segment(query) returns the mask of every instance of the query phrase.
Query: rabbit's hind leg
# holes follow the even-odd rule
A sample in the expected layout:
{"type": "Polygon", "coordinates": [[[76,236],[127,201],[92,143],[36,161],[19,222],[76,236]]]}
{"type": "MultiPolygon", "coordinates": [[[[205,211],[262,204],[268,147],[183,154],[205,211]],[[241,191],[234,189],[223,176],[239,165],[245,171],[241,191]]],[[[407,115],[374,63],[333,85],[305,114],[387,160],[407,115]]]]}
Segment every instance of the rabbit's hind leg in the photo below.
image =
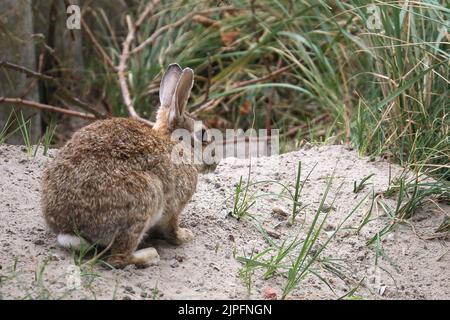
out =
{"type": "Polygon", "coordinates": [[[117,268],[122,268],[130,264],[134,264],[138,266],[145,267],[159,263],[159,256],[155,248],[147,248],[136,250],[139,243],[139,235],[133,234],[132,230],[128,230],[123,233],[117,236],[111,248],[111,255],[106,262],[117,268]]]}
{"type": "Polygon", "coordinates": [[[117,235],[111,247],[111,255],[107,262],[117,268],[122,268],[130,264],[134,264],[138,266],[145,267],[159,263],[159,256],[155,248],[146,248],[138,250],[137,248],[143,237],[143,236],[152,223],[155,216],[153,216],[144,222],[140,221],[135,223],[117,235]]]}
{"type": "Polygon", "coordinates": [[[180,245],[187,242],[191,241],[194,237],[194,236],[191,230],[184,228],[179,227],[179,215],[171,215],[165,222],[164,224],[160,224],[159,229],[166,241],[174,245],[180,245]]]}

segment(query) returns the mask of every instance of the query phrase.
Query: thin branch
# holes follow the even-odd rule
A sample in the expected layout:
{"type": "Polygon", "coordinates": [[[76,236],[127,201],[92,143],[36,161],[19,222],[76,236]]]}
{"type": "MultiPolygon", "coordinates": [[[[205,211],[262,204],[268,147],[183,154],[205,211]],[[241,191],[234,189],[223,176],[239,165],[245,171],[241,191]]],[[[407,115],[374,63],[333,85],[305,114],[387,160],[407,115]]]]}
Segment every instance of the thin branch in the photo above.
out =
{"type": "Polygon", "coordinates": [[[269,80],[279,75],[292,68],[292,64],[288,66],[284,67],[277,70],[263,77],[250,80],[248,80],[236,83],[232,86],[233,89],[249,85],[269,80]]]}
{"type": "Polygon", "coordinates": [[[0,67],[3,67],[23,73],[30,77],[41,79],[52,83],[56,85],[61,92],[61,95],[71,103],[96,116],[96,118],[104,118],[107,117],[96,110],[91,106],[81,101],[77,98],[73,97],[71,92],[63,86],[62,86],[57,78],[34,71],[24,67],[8,62],[4,61],[0,61],[0,67]]]}
{"type": "Polygon", "coordinates": [[[13,70],[24,73],[28,76],[35,78],[43,79],[44,80],[51,81],[55,80],[55,78],[51,76],[45,75],[26,68],[6,61],[0,61],[0,67],[4,67],[13,70]]]}
{"type": "Polygon", "coordinates": [[[191,108],[195,109],[203,105],[207,102],[208,102],[211,84],[212,74],[212,65],[210,53],[208,52],[207,56],[208,64],[207,70],[208,74],[207,82],[206,86],[205,95],[203,101],[191,107],[191,108]]]}
{"type": "Polygon", "coordinates": [[[222,97],[215,99],[213,99],[207,102],[202,105],[197,109],[191,112],[189,113],[194,116],[198,116],[201,112],[206,111],[208,111],[214,109],[220,102],[224,100],[224,99],[223,95],[222,97]]]}
{"type": "MultiPolygon", "coordinates": [[[[275,97],[275,88],[272,87],[270,90],[270,94],[268,98],[268,101],[266,109],[265,120],[265,128],[269,130],[270,128],[271,130],[272,121],[272,117],[271,119],[272,114],[272,110],[275,97]]],[[[281,69],[280,68],[282,64],[282,60],[280,56],[277,63],[277,69],[281,69]]],[[[268,61],[266,59],[266,67],[268,72],[271,73],[272,71],[268,61]]]]}
{"type": "Polygon", "coordinates": [[[56,112],[64,114],[75,117],[91,120],[95,120],[97,119],[95,115],[80,112],[61,108],[45,104],[40,103],[33,101],[25,100],[18,98],[10,98],[0,97],[0,104],[4,104],[21,105],[34,108],[56,112]]]}
{"type": "Polygon", "coordinates": [[[116,70],[116,68],[114,65],[113,61],[100,44],[94,35],[92,31],[88,25],[84,20],[85,19],[81,18],[81,22],[83,30],[85,31],[89,39],[92,43],[94,47],[103,58],[111,69],[116,70]]]}
{"type": "MultiPolygon", "coordinates": [[[[230,89],[234,89],[261,82],[272,79],[288,70],[292,68],[292,64],[288,66],[284,67],[277,70],[263,77],[255,79],[238,82],[232,85],[230,89]]],[[[224,98],[223,96],[218,98],[208,101],[203,104],[197,109],[191,112],[192,115],[196,116],[200,114],[202,112],[206,110],[210,110],[217,106],[218,102],[222,101],[224,98]]]]}
{"type": "Polygon", "coordinates": [[[131,45],[135,38],[136,33],[146,18],[151,14],[155,6],[160,0],[154,0],[149,2],[143,12],[139,17],[135,24],[131,23],[131,18],[127,16],[128,33],[126,38],[123,44],[122,52],[120,56],[119,65],[117,68],[119,83],[123,99],[126,107],[129,114],[132,118],[137,119],[153,127],[153,123],[147,120],[140,117],[135,110],[131,97],[127,82],[126,76],[127,64],[130,57],[130,53],[131,45]]]}
{"type": "Polygon", "coordinates": [[[175,22],[164,26],[155,31],[152,35],[134,49],[131,52],[132,55],[136,54],[143,50],[147,46],[150,44],[153,44],[157,37],[158,37],[163,33],[172,28],[178,27],[183,24],[187,21],[192,19],[196,15],[201,15],[224,11],[237,10],[232,6],[226,6],[222,7],[211,8],[204,10],[192,12],[186,15],[182,18],[175,22]]]}
{"type": "Polygon", "coordinates": [[[210,54],[209,51],[207,55],[208,65],[208,73],[207,86],[206,88],[204,102],[208,101],[209,96],[210,92],[211,83],[212,77],[212,63],[210,54]]]}

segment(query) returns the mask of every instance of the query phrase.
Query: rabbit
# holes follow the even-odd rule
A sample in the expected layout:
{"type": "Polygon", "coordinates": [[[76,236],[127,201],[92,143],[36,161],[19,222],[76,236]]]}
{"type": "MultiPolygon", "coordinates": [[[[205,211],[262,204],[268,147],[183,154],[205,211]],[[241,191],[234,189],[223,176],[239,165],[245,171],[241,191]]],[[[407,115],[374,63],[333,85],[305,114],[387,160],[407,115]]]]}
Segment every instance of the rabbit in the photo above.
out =
{"type": "MultiPolygon", "coordinates": [[[[130,264],[145,267],[159,263],[159,256],[156,250],[151,247],[140,249],[138,247],[146,235],[156,234],[161,235],[170,243],[177,245],[190,241],[193,237],[193,232],[179,226],[180,214],[195,191],[199,172],[214,169],[215,164],[174,163],[171,159],[171,153],[175,145],[171,138],[171,133],[177,129],[185,129],[194,134],[194,119],[185,111],[187,102],[193,85],[194,75],[192,69],[186,68],[182,70],[178,64],[170,64],[163,76],[160,86],[160,105],[153,128],[138,120],[129,118],[113,118],[96,121],[74,133],[72,137],[59,151],[55,158],[44,171],[42,179],[41,205],[44,218],[49,228],[57,234],[57,241],[61,247],[79,249],[81,245],[95,244],[111,249],[107,262],[117,268],[122,268],[130,264]]],[[[203,140],[203,147],[209,143],[203,140]]],[[[202,133],[208,129],[202,128],[202,133]]]]}

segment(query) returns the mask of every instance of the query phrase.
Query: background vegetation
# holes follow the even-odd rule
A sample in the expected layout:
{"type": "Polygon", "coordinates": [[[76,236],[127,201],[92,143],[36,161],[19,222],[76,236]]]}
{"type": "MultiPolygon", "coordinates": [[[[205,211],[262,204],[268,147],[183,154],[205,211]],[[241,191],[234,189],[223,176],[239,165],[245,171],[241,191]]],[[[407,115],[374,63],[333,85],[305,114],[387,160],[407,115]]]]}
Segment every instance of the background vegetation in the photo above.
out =
{"type": "MultiPolygon", "coordinates": [[[[318,1],[246,1],[157,1],[135,32],[125,74],[135,108],[142,117],[152,120],[158,101],[158,86],[162,70],[172,61],[193,68],[196,74],[196,83],[191,101],[191,111],[213,128],[277,128],[281,130],[284,150],[301,145],[305,141],[316,143],[350,143],[363,154],[374,156],[381,155],[391,160],[431,174],[441,180],[449,180],[449,16],[449,1],[318,1]]],[[[41,103],[77,109],[83,107],[64,93],[68,90],[102,115],[127,116],[117,76],[117,71],[130,24],[134,25],[150,1],[53,1],[44,3],[37,1],[22,1],[32,7],[36,34],[32,38],[36,57],[34,70],[56,78],[56,83],[39,77],[37,86],[41,103]],[[71,3],[78,3],[82,9],[81,30],[68,30],[64,25],[67,15],[64,8],[71,3]]],[[[68,125],[66,120],[47,111],[40,114],[43,122],[40,134],[48,133],[47,125],[60,123],[52,142],[61,144],[67,137],[63,133],[76,129],[85,122],[68,125]]],[[[1,72],[14,76],[18,72],[2,66],[1,72]]],[[[9,37],[4,25],[2,37],[9,37]]]]}

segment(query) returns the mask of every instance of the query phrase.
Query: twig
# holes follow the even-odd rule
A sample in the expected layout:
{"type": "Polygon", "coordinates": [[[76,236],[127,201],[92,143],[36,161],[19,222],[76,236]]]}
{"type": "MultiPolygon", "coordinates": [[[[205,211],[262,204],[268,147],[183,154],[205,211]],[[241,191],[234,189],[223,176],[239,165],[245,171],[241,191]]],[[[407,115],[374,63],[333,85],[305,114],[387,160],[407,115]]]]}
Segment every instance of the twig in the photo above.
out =
{"type": "Polygon", "coordinates": [[[256,30],[257,28],[256,10],[255,7],[255,0],[251,0],[250,2],[252,17],[251,28],[255,38],[256,42],[259,43],[260,36],[258,35],[256,30]]]}
{"type": "Polygon", "coordinates": [[[127,63],[130,57],[130,51],[131,45],[135,38],[135,35],[141,25],[147,17],[153,11],[154,7],[160,0],[154,0],[149,2],[143,12],[139,17],[135,24],[132,24],[130,16],[127,16],[128,33],[126,38],[123,44],[122,52],[120,56],[119,65],[117,68],[119,83],[123,99],[128,112],[131,117],[135,119],[139,120],[153,127],[153,123],[147,120],[140,117],[135,110],[131,97],[127,82],[125,73],[127,68],[127,63]]]}
{"type": "MultiPolygon", "coordinates": [[[[271,118],[273,105],[275,97],[275,88],[271,88],[269,97],[268,98],[268,102],[266,110],[265,119],[265,128],[269,130],[271,129],[272,120],[271,118]]],[[[277,64],[277,69],[280,69],[282,62],[281,57],[280,57],[277,64]]],[[[269,63],[266,63],[267,72],[272,73],[269,63]]]]}
{"type": "Polygon", "coordinates": [[[55,80],[56,79],[51,76],[45,75],[26,68],[6,61],[0,61],[0,67],[4,67],[13,70],[21,72],[31,77],[38,78],[49,81],[55,80]]]}
{"type": "Polygon", "coordinates": [[[85,22],[83,18],[81,18],[81,24],[83,29],[86,33],[89,39],[92,43],[94,47],[99,53],[103,58],[111,69],[116,70],[116,68],[114,65],[113,61],[100,44],[96,38],[86,22],[85,22]]]}
{"type": "Polygon", "coordinates": [[[4,104],[21,105],[34,108],[56,112],[64,114],[75,117],[92,120],[96,120],[97,119],[95,115],[80,112],[61,108],[45,104],[40,103],[33,101],[25,100],[18,98],[10,98],[0,97],[0,104],[4,104]]]}
{"type": "Polygon", "coordinates": [[[197,109],[191,112],[190,111],[191,115],[196,116],[200,114],[201,112],[215,108],[222,100],[223,102],[224,97],[220,97],[220,98],[210,100],[202,105],[197,109]]]}
{"type": "Polygon", "coordinates": [[[8,62],[4,61],[0,61],[0,67],[3,67],[23,73],[30,77],[41,79],[52,83],[56,85],[61,92],[64,97],[72,103],[83,109],[88,112],[93,114],[97,118],[105,118],[106,116],[102,114],[89,105],[81,101],[77,98],[73,97],[69,90],[68,90],[63,86],[60,83],[57,78],[37,72],[21,66],[8,62]]]}
{"type": "Polygon", "coordinates": [[[279,75],[292,68],[292,64],[288,66],[284,67],[277,70],[263,77],[250,80],[248,80],[240,82],[237,83],[232,86],[233,89],[249,85],[265,81],[275,77],[279,75]]]}
{"type": "MultiPolygon", "coordinates": [[[[292,64],[288,66],[284,67],[277,70],[263,77],[255,79],[249,80],[244,81],[236,83],[231,86],[231,89],[234,89],[253,84],[265,81],[273,78],[292,68],[292,64]]],[[[225,98],[223,96],[206,102],[190,113],[195,116],[201,113],[201,112],[211,108],[211,106],[216,106],[218,101],[219,102],[221,101],[225,98]]]]}
{"type": "Polygon", "coordinates": [[[203,105],[208,101],[209,97],[210,89],[211,85],[212,73],[212,65],[210,53],[207,54],[208,63],[208,67],[207,69],[208,75],[206,87],[205,94],[203,101],[191,107],[192,108],[194,109],[203,105]]]}
{"type": "Polygon", "coordinates": [[[226,6],[222,7],[211,8],[204,10],[192,12],[175,22],[164,26],[155,31],[152,35],[134,49],[131,52],[132,55],[136,54],[141,51],[147,46],[155,41],[157,37],[166,31],[172,28],[178,27],[187,21],[192,19],[196,15],[202,15],[211,13],[215,12],[235,10],[234,6],[226,6]]]}

